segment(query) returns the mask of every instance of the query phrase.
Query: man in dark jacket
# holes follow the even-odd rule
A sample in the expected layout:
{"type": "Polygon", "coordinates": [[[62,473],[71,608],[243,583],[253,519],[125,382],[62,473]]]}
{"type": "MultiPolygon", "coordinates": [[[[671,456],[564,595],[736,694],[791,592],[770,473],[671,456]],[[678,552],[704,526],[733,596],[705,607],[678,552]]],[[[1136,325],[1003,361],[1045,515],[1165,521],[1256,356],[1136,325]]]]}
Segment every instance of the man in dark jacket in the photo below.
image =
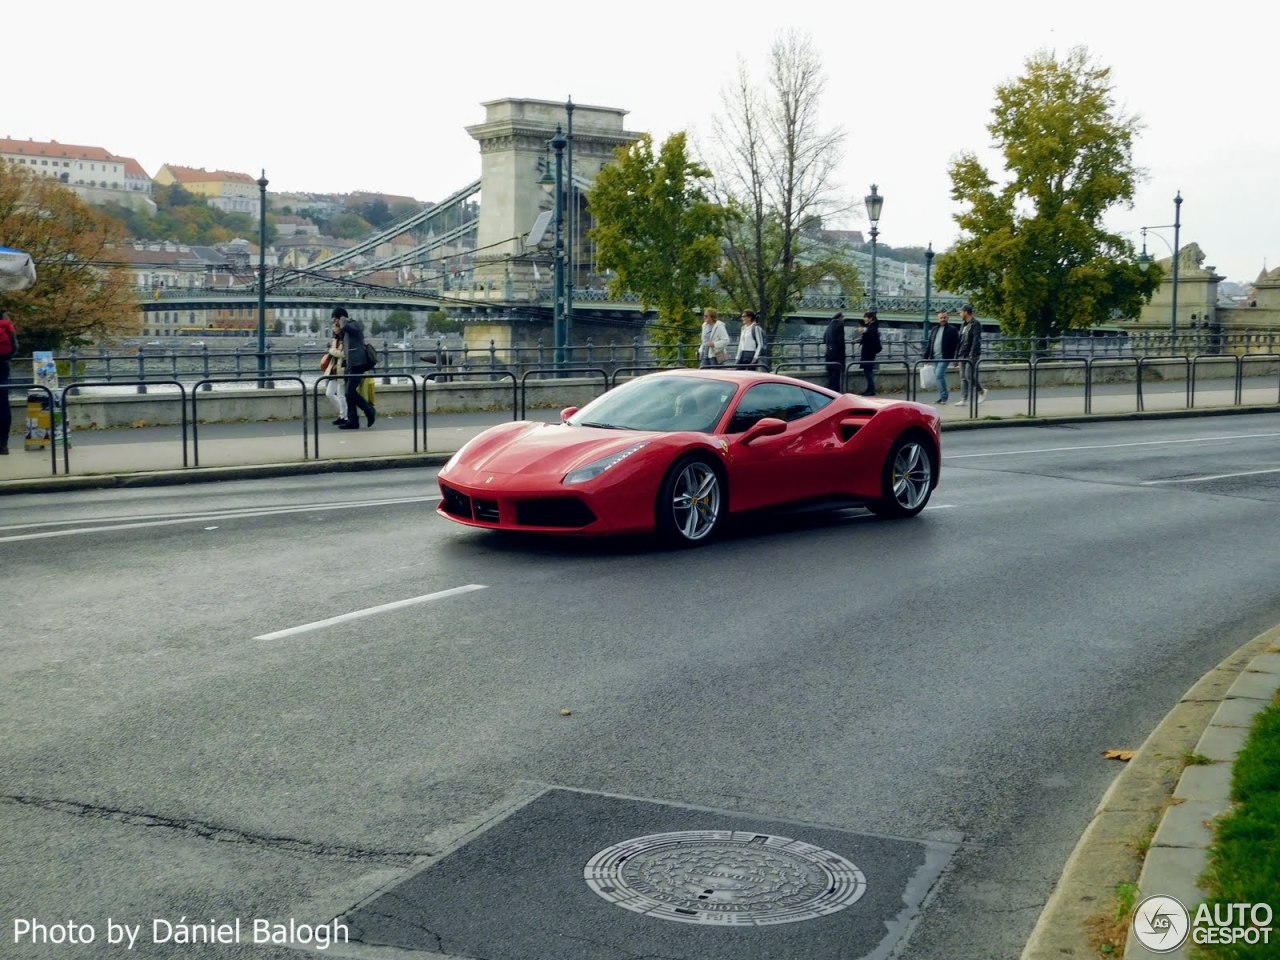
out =
{"type": "Polygon", "coordinates": [[[875,372],[876,366],[875,361],[882,348],[881,340],[878,328],[878,318],[876,310],[867,310],[862,318],[863,332],[860,341],[860,363],[866,382],[865,396],[876,396],[875,372]]]}
{"type": "Polygon", "coordinates": [[[359,392],[363,374],[370,369],[363,330],[357,322],[351,319],[345,308],[337,307],[332,312],[332,318],[339,321],[339,332],[342,338],[348,378],[345,387],[347,406],[347,419],[338,425],[339,429],[359,429],[359,411],[365,412],[368,427],[372,427],[376,418],[376,408],[365,399],[359,392]]]}
{"type": "Polygon", "coordinates": [[[846,349],[844,319],[842,312],[837,312],[830,321],[824,333],[825,359],[827,370],[827,388],[843,393],[843,378],[846,359],[846,349]]]}
{"type": "Polygon", "coordinates": [[[935,361],[935,377],[939,393],[936,404],[944,404],[950,399],[946,376],[950,363],[957,356],[959,344],[959,332],[949,324],[949,312],[943,311],[937,315],[937,324],[931,336],[925,355],[925,359],[935,361]]]}
{"type": "Polygon", "coordinates": [[[986,399],[986,390],[982,387],[978,377],[978,364],[980,359],[982,346],[982,336],[981,325],[976,321],[973,305],[965,304],[961,309],[962,326],[959,332],[959,341],[957,358],[961,363],[962,389],[962,398],[955,405],[968,405],[972,390],[979,404],[986,399]]]}

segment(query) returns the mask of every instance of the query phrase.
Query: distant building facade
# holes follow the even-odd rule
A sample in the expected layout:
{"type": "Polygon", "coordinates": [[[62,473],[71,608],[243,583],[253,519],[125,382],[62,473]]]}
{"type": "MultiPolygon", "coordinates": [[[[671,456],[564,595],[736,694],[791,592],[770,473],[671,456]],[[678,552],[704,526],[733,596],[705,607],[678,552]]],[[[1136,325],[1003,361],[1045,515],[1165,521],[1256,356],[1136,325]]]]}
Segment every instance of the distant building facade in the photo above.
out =
{"type": "Polygon", "coordinates": [[[24,168],[36,175],[52,178],[65,185],[89,204],[114,202],[154,215],[156,208],[152,195],[152,179],[135,159],[114,154],[102,147],[6,138],[0,138],[0,161],[24,168]]]}
{"type": "Polygon", "coordinates": [[[156,183],[163,185],[179,184],[190,193],[204,197],[210,206],[228,213],[245,213],[257,220],[261,200],[259,188],[256,179],[245,173],[222,171],[207,171],[202,168],[192,168],[169,164],[164,164],[154,178],[156,183]]]}

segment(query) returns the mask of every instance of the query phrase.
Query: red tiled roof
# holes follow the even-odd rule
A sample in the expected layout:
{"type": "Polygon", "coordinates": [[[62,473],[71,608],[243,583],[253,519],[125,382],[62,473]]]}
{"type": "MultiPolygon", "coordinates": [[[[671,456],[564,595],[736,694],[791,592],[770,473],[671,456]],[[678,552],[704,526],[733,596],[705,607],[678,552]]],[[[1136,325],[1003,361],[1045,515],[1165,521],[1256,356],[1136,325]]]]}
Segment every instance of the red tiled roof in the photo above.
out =
{"type": "Polygon", "coordinates": [[[256,180],[247,174],[227,171],[207,171],[202,168],[192,168],[169,164],[164,165],[175,179],[182,183],[234,181],[256,184],[256,180]]]}
{"type": "Polygon", "coordinates": [[[125,162],[128,158],[117,156],[100,147],[68,144],[62,144],[55,141],[46,142],[30,140],[19,140],[8,138],[0,138],[0,153],[23,154],[30,156],[55,157],[66,159],[78,159],[94,161],[125,162]]]}

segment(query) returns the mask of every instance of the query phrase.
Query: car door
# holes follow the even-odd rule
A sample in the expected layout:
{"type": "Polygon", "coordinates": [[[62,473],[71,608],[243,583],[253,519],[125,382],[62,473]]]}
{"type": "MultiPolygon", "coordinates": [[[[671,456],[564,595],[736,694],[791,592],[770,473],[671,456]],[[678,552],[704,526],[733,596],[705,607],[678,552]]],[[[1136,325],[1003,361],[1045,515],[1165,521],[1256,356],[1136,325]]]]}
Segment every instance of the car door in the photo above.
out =
{"type": "Polygon", "coordinates": [[[823,478],[822,464],[836,441],[827,418],[816,412],[832,400],[826,395],[791,384],[767,382],[753,385],[740,397],[725,428],[726,456],[730,471],[731,510],[748,510],[818,496],[831,484],[823,478]],[[786,430],[779,435],[758,437],[748,443],[743,442],[743,432],[763,418],[774,418],[786,422],[786,430]]]}

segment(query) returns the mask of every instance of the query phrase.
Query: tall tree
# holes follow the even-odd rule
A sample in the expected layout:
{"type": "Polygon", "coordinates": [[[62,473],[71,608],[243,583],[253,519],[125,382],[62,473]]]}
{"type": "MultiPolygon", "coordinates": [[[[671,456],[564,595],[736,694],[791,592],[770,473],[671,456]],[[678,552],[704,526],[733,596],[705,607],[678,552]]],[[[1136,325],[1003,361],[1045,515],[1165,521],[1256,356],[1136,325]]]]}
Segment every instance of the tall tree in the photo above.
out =
{"type": "Polygon", "coordinates": [[[0,304],[16,321],[24,348],[54,350],[104,337],[137,334],[142,326],[141,312],[127,271],[112,248],[124,233],[119,223],[80,200],[71,190],[49,178],[34,175],[18,166],[0,163],[0,235],[6,245],[28,252],[37,263],[37,283],[25,291],[0,294],[0,304]]]}
{"type": "Polygon", "coordinates": [[[954,248],[939,256],[936,272],[939,287],[969,293],[983,310],[998,318],[1006,334],[1044,338],[1122,317],[1134,317],[1159,284],[1160,271],[1140,271],[1132,242],[1103,228],[1106,211],[1117,205],[1130,207],[1140,171],[1133,163],[1132,144],[1141,122],[1120,112],[1114,102],[1110,70],[1095,63],[1084,47],[1075,47],[1061,62],[1052,52],[1040,51],[1028,59],[1024,76],[997,87],[993,118],[987,127],[1003,157],[1008,180],[1000,186],[971,152],[962,154],[951,163],[952,198],[965,206],[954,218],[963,233],[954,248]]]}
{"type": "Polygon", "coordinates": [[[601,169],[586,200],[595,225],[590,232],[601,268],[615,272],[609,286],[615,297],[628,290],[639,296],[645,308],[655,307],[660,321],[651,336],[665,360],[679,358],[679,345],[696,339],[699,321],[696,311],[709,300],[707,282],[720,259],[719,235],[723,220],[722,211],[710,200],[704,185],[711,171],[689,157],[686,133],[680,131],[668,137],[655,157],[651,135],[643,134],[631,145],[617,149],[614,162],[601,169]]]}
{"type": "Polygon", "coordinates": [[[820,60],[809,37],[790,30],[780,35],[772,46],[764,89],[753,79],[745,63],[740,63],[736,80],[724,95],[724,115],[715,118],[716,176],[714,196],[728,211],[724,257],[716,277],[735,309],[754,308],[771,339],[806,287],[829,275],[837,275],[848,290],[857,282],[857,272],[848,258],[807,242],[805,227],[816,219],[843,212],[833,177],[844,139],[843,130],[822,130],[818,115],[826,83],[820,60]]]}

